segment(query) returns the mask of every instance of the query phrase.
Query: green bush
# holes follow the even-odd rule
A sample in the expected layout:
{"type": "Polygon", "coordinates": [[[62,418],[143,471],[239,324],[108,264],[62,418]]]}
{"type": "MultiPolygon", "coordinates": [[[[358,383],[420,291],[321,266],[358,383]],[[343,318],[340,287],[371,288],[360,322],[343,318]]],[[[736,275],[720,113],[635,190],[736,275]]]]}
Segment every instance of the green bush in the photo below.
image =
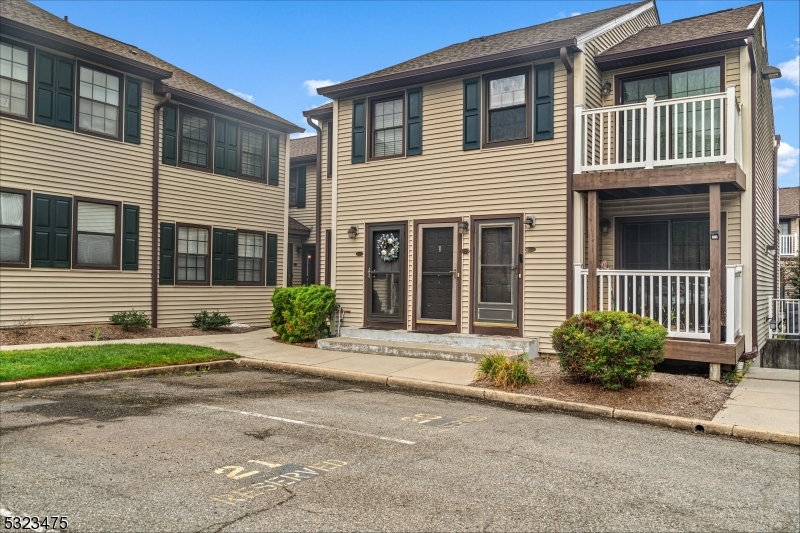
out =
{"type": "Polygon", "coordinates": [[[652,373],[655,365],[663,361],[664,347],[667,331],[662,325],[646,317],[618,311],[584,313],[570,317],[551,333],[554,350],[558,353],[561,369],[580,381],[596,381],[611,390],[635,386],[638,380],[646,378],[652,373]]]}
{"type": "Polygon", "coordinates": [[[219,311],[215,311],[211,314],[207,310],[203,310],[199,313],[194,315],[192,326],[203,330],[219,330],[231,324],[231,320],[227,315],[219,313],[219,311]]]}
{"type": "Polygon", "coordinates": [[[336,294],[334,290],[324,285],[310,285],[304,286],[281,288],[276,288],[272,297],[273,311],[270,317],[271,328],[283,340],[292,343],[319,339],[327,336],[327,327],[326,320],[331,314],[336,304],[336,294]]]}
{"type": "Polygon", "coordinates": [[[492,354],[482,358],[478,363],[477,379],[490,381],[495,386],[507,390],[512,390],[524,385],[535,384],[536,380],[529,370],[529,362],[526,357],[524,361],[517,359],[510,359],[502,354],[492,354]]]}
{"type": "Polygon", "coordinates": [[[150,319],[145,313],[132,310],[130,311],[124,311],[113,314],[110,318],[110,322],[113,324],[120,325],[124,331],[137,330],[147,328],[150,324],[150,319]]]}

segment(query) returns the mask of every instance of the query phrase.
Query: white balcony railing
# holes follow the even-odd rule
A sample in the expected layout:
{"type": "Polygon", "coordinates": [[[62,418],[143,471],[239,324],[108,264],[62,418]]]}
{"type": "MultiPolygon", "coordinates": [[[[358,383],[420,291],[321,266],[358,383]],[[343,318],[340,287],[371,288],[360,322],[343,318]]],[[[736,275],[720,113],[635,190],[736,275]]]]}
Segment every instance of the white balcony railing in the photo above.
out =
{"type": "Polygon", "coordinates": [[[793,256],[797,255],[798,251],[798,234],[796,233],[794,234],[780,235],[780,248],[779,248],[781,256],[793,256]]]}
{"type": "Polygon", "coordinates": [[[796,339],[800,338],[800,299],[776,299],[770,298],[769,311],[769,338],[785,338],[796,339]]]}
{"type": "Polygon", "coordinates": [[[729,86],[726,92],[658,101],[651,94],[645,103],[590,109],[577,105],[575,111],[575,173],[594,171],[643,168],[648,169],[663,166],[716,163],[741,163],[741,134],[740,111],[735,94],[735,86],[729,86]]]}
{"type": "MultiPolygon", "coordinates": [[[[710,340],[710,271],[644,270],[598,270],[599,310],[620,310],[648,317],[667,327],[669,337],[701,339],[710,340]]],[[[741,314],[742,300],[741,293],[742,265],[731,265],[726,267],[726,292],[725,311],[727,327],[724,342],[732,344],[741,332],[741,314]]],[[[576,263],[575,268],[574,307],[576,313],[585,311],[588,307],[588,271],[576,263]]]]}

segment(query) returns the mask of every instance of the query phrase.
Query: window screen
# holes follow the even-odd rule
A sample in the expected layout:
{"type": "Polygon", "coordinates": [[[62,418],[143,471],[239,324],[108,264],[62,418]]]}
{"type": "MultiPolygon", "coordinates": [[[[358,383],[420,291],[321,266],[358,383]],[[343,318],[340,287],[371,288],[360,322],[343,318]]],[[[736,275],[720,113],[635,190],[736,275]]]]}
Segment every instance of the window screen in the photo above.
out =
{"type": "Polygon", "coordinates": [[[242,129],[241,168],[242,174],[248,176],[263,179],[264,174],[263,170],[264,166],[264,141],[265,137],[263,134],[242,129]]]}
{"type": "Polygon", "coordinates": [[[210,122],[208,118],[188,113],[182,113],[182,120],[181,163],[202,167],[208,167],[208,158],[209,128],[210,122]]]}
{"type": "Polygon", "coordinates": [[[492,142],[525,138],[527,134],[526,77],[524,74],[491,80],[489,84],[489,141],[492,142]]]}
{"type": "Polygon", "coordinates": [[[29,53],[27,49],[15,46],[11,44],[0,42],[0,111],[21,116],[27,116],[28,100],[27,102],[29,73],[28,69],[29,53]]]}
{"type": "Polygon", "coordinates": [[[23,237],[24,215],[24,204],[25,196],[21,194],[17,194],[2,192],[0,195],[0,262],[12,262],[17,263],[23,261],[23,237]]]}
{"type": "Polygon", "coordinates": [[[118,132],[120,77],[81,66],[80,71],[79,102],[79,128],[112,136],[117,136],[118,132]]]}
{"type": "Polygon", "coordinates": [[[258,283],[263,281],[263,273],[262,269],[264,248],[264,240],[263,235],[243,232],[238,232],[238,265],[237,282],[258,283]]]}
{"type": "Polygon", "coordinates": [[[205,282],[207,278],[206,270],[208,250],[208,230],[203,228],[187,227],[178,227],[178,246],[177,281],[194,282],[205,282]]]}
{"type": "Polygon", "coordinates": [[[117,209],[116,205],[103,204],[78,201],[77,206],[77,247],[76,264],[83,265],[112,266],[116,264],[114,253],[116,235],[117,209]]]}
{"type": "Polygon", "coordinates": [[[403,154],[403,97],[398,99],[375,103],[373,109],[373,157],[383,157],[403,154]]]}

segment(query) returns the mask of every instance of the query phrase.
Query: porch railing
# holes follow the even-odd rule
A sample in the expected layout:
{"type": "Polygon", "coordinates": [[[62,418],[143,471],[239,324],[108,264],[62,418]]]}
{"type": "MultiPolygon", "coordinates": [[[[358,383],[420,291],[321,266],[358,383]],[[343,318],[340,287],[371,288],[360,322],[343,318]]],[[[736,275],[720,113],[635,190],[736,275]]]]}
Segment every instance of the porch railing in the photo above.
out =
{"type": "Polygon", "coordinates": [[[792,338],[796,339],[800,337],[800,299],[778,299],[770,298],[769,311],[769,338],[792,338]]]}
{"type": "Polygon", "coordinates": [[[794,234],[780,235],[780,256],[793,256],[797,255],[798,251],[797,245],[798,243],[798,234],[796,233],[794,234]]]}
{"type": "MultiPolygon", "coordinates": [[[[710,271],[646,270],[598,270],[599,310],[620,310],[648,317],[660,323],[667,328],[669,337],[701,339],[710,340],[710,271]]],[[[741,265],[727,266],[726,304],[727,322],[731,327],[726,329],[725,342],[732,343],[741,332],[741,265]]],[[[576,314],[588,309],[588,271],[576,263],[575,268],[574,307],[576,314]]]]}
{"type": "Polygon", "coordinates": [[[652,95],[643,103],[591,109],[578,105],[575,110],[575,173],[594,171],[643,168],[647,169],[675,165],[741,162],[741,134],[740,111],[735,94],[735,86],[729,86],[725,92],[659,101],[652,95]]]}

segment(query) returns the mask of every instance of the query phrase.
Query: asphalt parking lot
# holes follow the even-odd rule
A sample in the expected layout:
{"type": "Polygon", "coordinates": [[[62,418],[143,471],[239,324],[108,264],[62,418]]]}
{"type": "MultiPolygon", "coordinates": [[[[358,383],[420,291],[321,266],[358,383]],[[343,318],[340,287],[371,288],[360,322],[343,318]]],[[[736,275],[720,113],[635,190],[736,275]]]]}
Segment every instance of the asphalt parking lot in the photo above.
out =
{"type": "Polygon", "coordinates": [[[17,515],[68,517],[69,531],[487,531],[709,531],[800,531],[800,453],[796,447],[755,444],[728,438],[699,435],[605,419],[586,419],[555,413],[524,411],[486,403],[271,372],[244,370],[132,379],[0,394],[0,511],[17,515]]]}

